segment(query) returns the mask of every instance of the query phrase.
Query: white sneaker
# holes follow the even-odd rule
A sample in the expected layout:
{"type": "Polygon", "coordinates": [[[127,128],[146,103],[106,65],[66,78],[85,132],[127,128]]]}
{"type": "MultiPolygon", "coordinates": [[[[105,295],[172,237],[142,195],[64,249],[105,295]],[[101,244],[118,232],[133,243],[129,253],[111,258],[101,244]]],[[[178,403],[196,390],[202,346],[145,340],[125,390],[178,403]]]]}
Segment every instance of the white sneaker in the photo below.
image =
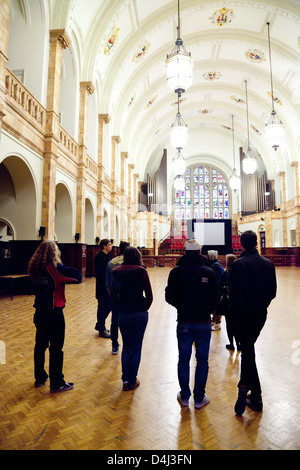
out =
{"type": "Polygon", "coordinates": [[[203,400],[200,402],[195,402],[195,407],[196,409],[200,409],[206,405],[210,402],[210,400],[209,396],[205,394],[203,400]]]}

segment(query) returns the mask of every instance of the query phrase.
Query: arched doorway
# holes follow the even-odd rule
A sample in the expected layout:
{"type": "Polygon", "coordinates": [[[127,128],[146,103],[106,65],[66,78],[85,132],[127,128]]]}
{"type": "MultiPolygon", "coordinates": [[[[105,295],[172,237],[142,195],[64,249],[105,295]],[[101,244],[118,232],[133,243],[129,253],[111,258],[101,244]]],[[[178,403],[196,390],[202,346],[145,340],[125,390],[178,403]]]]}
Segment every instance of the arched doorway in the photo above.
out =
{"type": "Polygon", "coordinates": [[[55,233],[57,241],[61,243],[70,243],[74,241],[74,236],[72,228],[73,226],[72,208],[72,204],[69,192],[67,188],[63,183],[59,183],[56,187],[56,192],[55,215],[55,233]]]}
{"type": "Polygon", "coordinates": [[[0,165],[0,218],[6,221],[8,226],[13,227],[13,238],[20,240],[37,240],[38,230],[36,219],[36,208],[37,202],[35,184],[30,170],[24,160],[17,156],[8,156],[0,165]]]}
{"type": "Polygon", "coordinates": [[[90,200],[86,198],[85,203],[85,243],[86,243],[91,245],[95,243],[95,232],[94,213],[93,208],[90,200]]]}

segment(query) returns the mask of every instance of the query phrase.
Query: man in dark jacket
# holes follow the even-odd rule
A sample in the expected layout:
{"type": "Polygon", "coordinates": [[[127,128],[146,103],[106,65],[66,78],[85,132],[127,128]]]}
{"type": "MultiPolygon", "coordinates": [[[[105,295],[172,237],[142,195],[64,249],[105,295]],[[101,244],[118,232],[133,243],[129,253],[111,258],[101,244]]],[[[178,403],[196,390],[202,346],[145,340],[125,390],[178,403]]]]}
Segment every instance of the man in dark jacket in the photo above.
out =
{"type": "Polygon", "coordinates": [[[272,299],[275,298],[277,286],[275,268],[271,261],[261,256],[256,249],[257,243],[257,235],[252,231],[246,231],[241,236],[241,243],[244,250],[239,259],[234,262],[229,277],[229,286],[231,303],[237,337],[241,345],[242,354],[240,380],[238,384],[239,391],[235,409],[236,414],[240,415],[244,412],[246,405],[257,411],[262,411],[262,403],[261,388],[255,360],[255,350],[254,345],[265,323],[267,315],[267,309],[270,304],[272,299]],[[247,396],[248,391],[252,394],[247,396]]]}
{"type": "Polygon", "coordinates": [[[171,270],[165,292],[165,300],[177,309],[177,333],[179,354],[178,367],[178,378],[181,389],[177,396],[179,403],[183,406],[187,406],[191,393],[189,385],[190,373],[190,361],[193,343],[195,342],[197,363],[195,375],[194,396],[195,408],[199,409],[210,402],[209,397],[204,393],[208,374],[208,361],[211,332],[211,315],[216,308],[218,296],[218,286],[216,276],[213,270],[207,266],[207,259],[200,254],[201,245],[194,240],[188,240],[185,245],[185,255],[181,257],[176,267],[171,270]]]}
{"type": "Polygon", "coordinates": [[[95,256],[94,262],[96,281],[96,297],[98,301],[97,318],[97,322],[95,328],[99,332],[99,336],[106,338],[110,338],[109,330],[106,329],[105,324],[106,319],[112,309],[109,294],[106,287],[106,272],[108,263],[110,260],[109,254],[112,248],[110,240],[106,239],[102,239],[100,243],[100,249],[99,253],[95,256]]]}

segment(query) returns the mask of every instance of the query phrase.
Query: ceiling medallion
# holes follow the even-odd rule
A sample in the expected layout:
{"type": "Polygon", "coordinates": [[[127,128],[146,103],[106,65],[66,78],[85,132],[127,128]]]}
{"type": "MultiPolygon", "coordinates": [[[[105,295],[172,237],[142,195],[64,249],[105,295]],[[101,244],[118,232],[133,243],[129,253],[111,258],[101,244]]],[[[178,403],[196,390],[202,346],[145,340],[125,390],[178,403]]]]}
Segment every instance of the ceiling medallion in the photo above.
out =
{"type": "Polygon", "coordinates": [[[150,44],[147,40],[142,47],[138,50],[134,56],[133,55],[132,61],[137,63],[140,62],[148,51],[150,47],[150,44]]]}
{"type": "Polygon", "coordinates": [[[113,47],[118,41],[119,30],[120,29],[115,26],[114,26],[111,31],[106,45],[104,49],[104,54],[107,55],[111,54],[113,47]]]}
{"type": "Polygon", "coordinates": [[[246,56],[251,62],[260,63],[265,61],[264,53],[259,51],[256,49],[249,49],[245,54],[246,56]]]}
{"type": "Polygon", "coordinates": [[[144,108],[145,109],[149,108],[156,100],[158,96],[157,93],[153,98],[148,101],[144,108]]]}
{"type": "Polygon", "coordinates": [[[207,73],[203,74],[204,79],[207,80],[211,81],[216,80],[220,78],[222,76],[220,72],[205,72],[207,73]]]}
{"type": "MultiPolygon", "coordinates": [[[[273,95],[273,101],[277,104],[281,105],[282,107],[282,101],[277,97],[273,95]]],[[[272,93],[270,92],[268,92],[268,96],[272,99],[272,93]]]]}
{"type": "Polygon", "coordinates": [[[238,98],[234,96],[231,96],[230,98],[231,100],[236,102],[237,103],[242,104],[246,104],[245,100],[241,98],[238,98]]]}
{"type": "Polygon", "coordinates": [[[233,17],[234,19],[233,11],[232,9],[228,9],[225,7],[215,11],[213,15],[209,18],[211,20],[213,24],[216,24],[221,27],[226,24],[230,23],[232,19],[233,17]]]}

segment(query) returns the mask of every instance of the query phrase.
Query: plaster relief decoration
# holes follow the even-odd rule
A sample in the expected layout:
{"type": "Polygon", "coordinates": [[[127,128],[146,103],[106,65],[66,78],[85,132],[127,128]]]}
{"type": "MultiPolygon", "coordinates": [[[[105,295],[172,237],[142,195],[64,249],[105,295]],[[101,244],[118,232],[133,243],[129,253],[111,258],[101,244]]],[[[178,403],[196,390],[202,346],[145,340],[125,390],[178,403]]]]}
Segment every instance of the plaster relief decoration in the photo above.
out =
{"type": "MultiPolygon", "coordinates": [[[[186,98],[180,98],[179,100],[179,104],[180,104],[186,101],[186,98]]],[[[171,106],[174,107],[178,105],[178,100],[174,101],[176,102],[171,103],[171,106]]]]}
{"type": "Polygon", "coordinates": [[[148,109],[156,100],[158,96],[159,95],[155,95],[153,98],[148,101],[144,108],[144,109],[148,109]]]}
{"type": "Polygon", "coordinates": [[[258,135],[261,136],[262,135],[260,131],[252,124],[250,126],[253,131],[258,135]]]}
{"type": "Polygon", "coordinates": [[[128,108],[130,108],[134,101],[136,96],[136,94],[134,94],[130,99],[129,103],[128,104],[128,108]]]}
{"type": "Polygon", "coordinates": [[[220,72],[216,72],[216,71],[214,72],[207,72],[203,74],[204,79],[207,80],[211,81],[216,80],[217,80],[222,76],[220,72]]]}
{"type": "Polygon", "coordinates": [[[136,53],[134,55],[132,59],[132,61],[137,63],[141,61],[144,57],[147,52],[148,52],[150,47],[150,44],[147,40],[142,46],[142,47],[138,49],[136,53]]]}
{"type": "Polygon", "coordinates": [[[209,19],[211,20],[213,24],[216,24],[221,27],[226,24],[230,23],[232,19],[233,18],[234,18],[233,12],[234,13],[232,9],[228,9],[225,7],[215,11],[213,14],[209,19]]]}
{"type": "Polygon", "coordinates": [[[228,126],[224,125],[221,125],[221,127],[227,130],[233,131],[232,130],[232,128],[228,126]]]}
{"type": "Polygon", "coordinates": [[[119,28],[118,28],[115,26],[114,25],[110,33],[109,38],[105,47],[104,48],[104,54],[106,55],[110,55],[113,49],[113,47],[117,44],[119,37],[118,39],[119,32],[119,28]]]}
{"type": "Polygon", "coordinates": [[[245,54],[248,60],[254,63],[260,63],[265,61],[264,53],[259,51],[256,49],[249,49],[245,54]]]}
{"type": "MultiPolygon", "coordinates": [[[[281,105],[282,107],[282,102],[279,97],[277,97],[273,95],[273,99],[275,103],[281,105]]],[[[268,95],[271,100],[272,98],[272,93],[270,92],[268,92],[268,95]]]]}
{"type": "Polygon", "coordinates": [[[198,113],[201,114],[205,115],[212,112],[213,111],[206,109],[208,108],[206,108],[198,110],[198,113]]]}
{"type": "Polygon", "coordinates": [[[235,102],[241,104],[246,104],[245,100],[241,98],[239,98],[235,96],[231,96],[230,99],[235,102]]]}

